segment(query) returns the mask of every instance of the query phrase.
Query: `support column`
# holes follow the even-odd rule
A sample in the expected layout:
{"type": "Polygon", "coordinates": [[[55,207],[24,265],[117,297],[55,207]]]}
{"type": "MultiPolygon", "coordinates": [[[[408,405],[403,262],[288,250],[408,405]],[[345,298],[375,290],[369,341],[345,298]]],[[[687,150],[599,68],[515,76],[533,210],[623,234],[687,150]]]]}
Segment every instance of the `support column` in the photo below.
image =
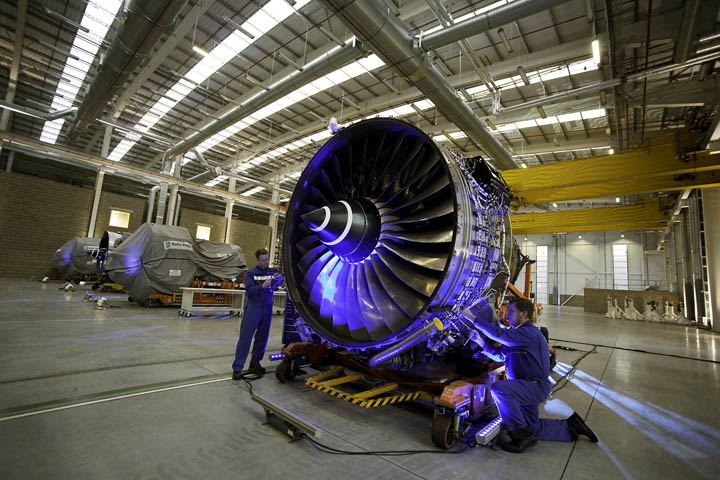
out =
{"type": "Polygon", "coordinates": [[[168,182],[160,182],[160,190],[158,193],[157,209],[156,214],[155,223],[160,225],[164,223],[165,217],[165,213],[167,201],[168,193],[168,182]]]}
{"type": "MultiPolygon", "coordinates": [[[[6,93],[5,101],[9,103],[13,103],[17,87],[21,60],[23,51],[24,35],[26,27],[27,9],[28,4],[27,0],[19,0],[16,9],[16,26],[14,34],[15,41],[12,61],[10,67],[10,72],[8,82],[8,87],[6,93]]],[[[0,131],[7,131],[9,126],[11,111],[8,109],[3,109],[0,115],[0,131]]],[[[9,160],[6,169],[9,173],[13,162],[9,160]]],[[[0,152],[4,143],[0,140],[0,152]]]]}
{"type": "MultiPolygon", "coordinates": [[[[232,220],[232,214],[235,201],[232,199],[226,199],[225,218],[225,228],[224,243],[230,243],[230,235],[232,220]]],[[[236,178],[229,178],[228,192],[235,193],[236,189],[236,178]]]]}
{"type": "Polygon", "coordinates": [[[12,170],[13,163],[14,161],[15,151],[11,150],[8,155],[8,157],[5,170],[9,174],[12,170]]]}
{"type": "MultiPolygon", "coordinates": [[[[174,220],[175,216],[175,212],[177,200],[179,185],[174,183],[170,185],[170,191],[169,200],[165,222],[168,225],[173,225],[174,220]]],[[[172,164],[171,170],[173,177],[179,177],[180,173],[180,164],[182,157],[178,156],[172,164]]]]}
{"type": "MultiPolygon", "coordinates": [[[[97,173],[94,196],[88,230],[88,237],[94,237],[95,230],[98,210],[101,197],[105,171],[105,166],[100,166],[97,173]]],[[[113,127],[108,124],[105,128],[104,136],[101,151],[101,155],[103,158],[107,158],[109,154],[109,148],[113,127]]]]}
{"type": "Polygon", "coordinates": [[[696,321],[696,314],[694,298],[694,291],[692,283],[692,265],[690,251],[688,211],[688,209],[684,209],[681,216],[680,232],[678,245],[682,254],[682,282],[679,286],[682,288],[683,298],[685,305],[686,317],[691,321],[696,321]]]}
{"type": "MultiPolygon", "coordinates": [[[[270,211],[270,219],[269,224],[271,229],[270,248],[270,265],[276,265],[276,249],[275,245],[279,237],[277,230],[278,228],[279,211],[276,209],[270,211]]],[[[280,194],[279,190],[274,189],[271,198],[271,202],[275,204],[279,204],[280,194]]],[[[280,182],[278,178],[275,178],[271,181],[276,184],[280,182]]]]}
{"type": "Polygon", "coordinates": [[[94,237],[97,215],[102,191],[103,179],[104,181],[105,167],[100,165],[96,178],[95,189],[93,202],[90,220],[88,230],[87,237],[94,237]]]}
{"type": "Polygon", "coordinates": [[[703,213],[706,220],[704,223],[708,281],[707,284],[707,292],[709,296],[710,310],[707,314],[712,330],[716,331],[720,331],[720,224],[715,221],[707,221],[707,219],[715,219],[720,218],[720,187],[703,189],[703,213]]]}

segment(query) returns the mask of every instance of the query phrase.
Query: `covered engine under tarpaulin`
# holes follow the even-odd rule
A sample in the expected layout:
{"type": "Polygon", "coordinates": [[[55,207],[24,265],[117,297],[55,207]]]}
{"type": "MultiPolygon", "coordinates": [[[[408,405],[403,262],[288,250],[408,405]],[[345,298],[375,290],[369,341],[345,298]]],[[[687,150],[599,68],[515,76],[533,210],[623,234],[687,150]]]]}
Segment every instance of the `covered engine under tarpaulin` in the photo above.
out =
{"type": "Polygon", "coordinates": [[[58,270],[61,278],[69,281],[79,279],[86,275],[92,275],[97,273],[96,260],[94,253],[99,249],[100,239],[85,237],[75,237],[69,241],[55,251],[53,258],[54,265],[58,270]]]}
{"type": "Polygon", "coordinates": [[[239,246],[235,245],[204,240],[195,240],[195,251],[194,249],[196,265],[198,269],[197,276],[204,280],[210,281],[223,278],[231,280],[239,279],[241,274],[246,268],[246,263],[242,250],[239,246]]]}
{"type": "Polygon", "coordinates": [[[246,268],[243,252],[239,246],[209,241],[195,240],[185,227],[145,223],[129,237],[107,252],[104,266],[104,270],[114,282],[124,286],[133,300],[142,305],[146,303],[149,296],[156,293],[170,295],[181,292],[181,288],[190,286],[193,281],[199,277],[203,280],[212,281],[222,278],[229,279],[238,279],[246,268]]]}
{"type": "Polygon", "coordinates": [[[195,242],[187,229],[183,227],[145,223],[116,248],[108,253],[104,267],[105,271],[114,282],[124,286],[132,299],[141,305],[146,303],[149,296],[155,293],[170,294],[181,291],[181,287],[187,287],[194,280],[197,270],[194,256],[195,250],[195,242]]]}

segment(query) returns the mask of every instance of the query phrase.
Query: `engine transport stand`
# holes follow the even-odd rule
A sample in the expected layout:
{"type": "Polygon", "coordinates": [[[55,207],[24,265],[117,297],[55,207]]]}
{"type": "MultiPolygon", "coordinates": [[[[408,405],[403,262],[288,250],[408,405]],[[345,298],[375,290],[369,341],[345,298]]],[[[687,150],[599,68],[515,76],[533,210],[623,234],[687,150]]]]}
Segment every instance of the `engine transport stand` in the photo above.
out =
{"type": "Polygon", "coordinates": [[[488,389],[493,382],[504,378],[504,365],[495,364],[481,376],[440,383],[417,381],[371,369],[355,360],[345,352],[330,352],[325,345],[307,342],[289,344],[281,353],[271,354],[269,360],[282,360],[275,371],[277,380],[282,383],[294,380],[296,376],[306,374],[302,368],[311,367],[320,372],[305,379],[305,385],[363,408],[372,408],[408,402],[415,404],[433,411],[431,438],[435,445],[446,450],[451,450],[459,439],[476,437],[479,445],[487,445],[500,431],[499,422],[491,423],[496,419],[495,406],[488,389]]]}

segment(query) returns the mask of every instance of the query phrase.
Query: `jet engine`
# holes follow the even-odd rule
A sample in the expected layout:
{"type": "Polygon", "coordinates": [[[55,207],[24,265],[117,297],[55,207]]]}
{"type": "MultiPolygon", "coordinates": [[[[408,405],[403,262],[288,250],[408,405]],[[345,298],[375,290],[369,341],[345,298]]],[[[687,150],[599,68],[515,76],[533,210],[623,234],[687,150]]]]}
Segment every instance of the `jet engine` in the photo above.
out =
{"type": "Polygon", "coordinates": [[[362,121],[340,130],[318,150],[301,175],[288,205],[283,240],[283,256],[288,291],[297,313],[297,331],[308,332],[333,347],[348,350],[371,367],[388,366],[403,369],[447,355],[467,344],[467,330],[473,327],[459,312],[483,299],[493,301],[504,294],[510,273],[508,265],[512,246],[508,220],[509,188],[485,160],[478,158],[467,159],[438,144],[415,126],[395,119],[381,118],[362,121]]]}

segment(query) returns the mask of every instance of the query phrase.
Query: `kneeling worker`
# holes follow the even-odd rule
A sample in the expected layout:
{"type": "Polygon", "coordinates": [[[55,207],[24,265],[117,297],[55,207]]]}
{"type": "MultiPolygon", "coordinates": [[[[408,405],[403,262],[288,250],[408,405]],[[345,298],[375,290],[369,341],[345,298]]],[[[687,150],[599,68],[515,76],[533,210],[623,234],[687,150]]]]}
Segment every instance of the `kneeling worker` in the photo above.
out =
{"type": "Polygon", "coordinates": [[[548,398],[551,392],[549,351],[547,341],[539,329],[530,321],[534,314],[534,305],[528,299],[511,299],[508,308],[508,320],[512,326],[508,329],[501,328],[498,324],[492,307],[487,302],[472,308],[476,312],[466,309],[462,312],[468,319],[472,320],[479,331],[491,340],[486,339],[476,331],[470,331],[470,338],[482,348],[485,355],[497,361],[504,361],[508,380],[493,382],[490,391],[497,405],[504,425],[513,441],[503,444],[504,451],[519,453],[536,444],[538,439],[554,441],[574,441],[582,434],[597,443],[597,437],[577,413],[564,420],[540,419],[538,406],[548,398]],[[501,346],[495,347],[491,342],[499,342],[501,346]]]}
{"type": "Polygon", "coordinates": [[[269,267],[269,255],[267,249],[260,249],[255,252],[257,266],[247,271],[244,282],[247,297],[236,352],[235,360],[232,366],[233,370],[233,380],[241,380],[245,373],[261,376],[265,373],[265,369],[260,365],[267,344],[272,317],[272,310],[273,294],[275,287],[281,283],[283,279],[282,275],[278,269],[269,267]],[[253,349],[249,369],[244,372],[242,370],[249,351],[253,335],[254,339],[253,349]]]}

